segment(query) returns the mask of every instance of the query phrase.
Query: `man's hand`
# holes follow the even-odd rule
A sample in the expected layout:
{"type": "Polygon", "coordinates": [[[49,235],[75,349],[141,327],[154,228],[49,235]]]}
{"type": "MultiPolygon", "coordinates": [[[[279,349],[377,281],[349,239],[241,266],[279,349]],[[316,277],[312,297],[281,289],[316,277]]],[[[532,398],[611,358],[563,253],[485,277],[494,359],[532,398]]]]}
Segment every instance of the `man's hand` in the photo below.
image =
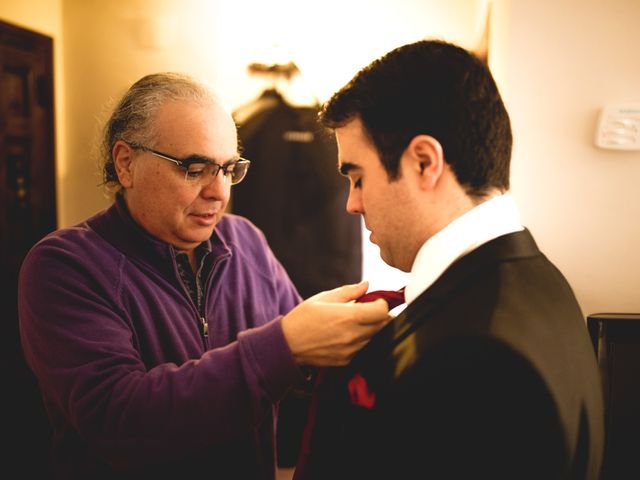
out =
{"type": "Polygon", "coordinates": [[[381,329],[393,318],[388,313],[387,303],[382,299],[366,303],[353,302],[367,291],[368,283],[363,282],[359,284],[348,285],[314,295],[297,306],[282,319],[282,327],[287,341],[296,361],[300,365],[327,366],[339,366],[348,364],[355,354],[381,329]]]}

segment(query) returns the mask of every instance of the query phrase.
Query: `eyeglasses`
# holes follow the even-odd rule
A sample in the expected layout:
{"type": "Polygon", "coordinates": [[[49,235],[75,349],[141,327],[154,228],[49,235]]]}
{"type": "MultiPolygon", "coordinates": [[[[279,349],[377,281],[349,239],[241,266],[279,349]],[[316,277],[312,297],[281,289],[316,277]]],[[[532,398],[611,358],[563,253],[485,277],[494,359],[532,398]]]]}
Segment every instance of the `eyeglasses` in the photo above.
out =
{"type": "Polygon", "coordinates": [[[185,181],[189,184],[196,184],[205,185],[209,183],[210,176],[216,177],[221,170],[225,179],[230,181],[231,185],[235,185],[241,182],[244,178],[250,165],[250,161],[241,157],[239,159],[228,162],[223,165],[218,164],[202,156],[194,155],[182,160],[139,144],[129,143],[132,148],[142,150],[158,157],[172,162],[185,171],[185,181]]]}

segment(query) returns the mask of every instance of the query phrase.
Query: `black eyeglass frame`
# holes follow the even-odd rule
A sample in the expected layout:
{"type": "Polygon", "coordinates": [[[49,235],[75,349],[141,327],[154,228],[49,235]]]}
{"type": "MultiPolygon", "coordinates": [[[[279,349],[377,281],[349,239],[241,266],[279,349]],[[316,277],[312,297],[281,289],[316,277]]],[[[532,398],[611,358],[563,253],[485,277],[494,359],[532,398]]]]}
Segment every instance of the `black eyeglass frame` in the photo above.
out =
{"type": "MultiPolygon", "coordinates": [[[[152,154],[158,157],[172,162],[181,168],[185,170],[185,175],[188,175],[188,170],[191,165],[197,164],[211,165],[218,168],[211,176],[216,177],[221,170],[225,179],[228,174],[227,169],[233,167],[235,168],[238,164],[246,166],[244,173],[240,179],[234,182],[232,180],[232,175],[230,178],[232,186],[239,183],[243,180],[250,165],[251,161],[240,156],[237,160],[233,160],[221,165],[206,158],[198,155],[193,155],[185,159],[180,159],[140,144],[126,142],[132,148],[142,150],[152,154]]],[[[188,177],[184,176],[186,180],[188,177]]]]}

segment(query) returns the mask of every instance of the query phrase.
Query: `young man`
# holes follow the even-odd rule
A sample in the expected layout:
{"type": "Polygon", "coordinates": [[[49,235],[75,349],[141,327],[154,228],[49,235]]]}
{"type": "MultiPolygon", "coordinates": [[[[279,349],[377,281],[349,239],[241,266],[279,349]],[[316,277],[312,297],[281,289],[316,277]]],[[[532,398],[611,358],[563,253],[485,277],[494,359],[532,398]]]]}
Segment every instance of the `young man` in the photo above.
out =
{"type": "Polygon", "coordinates": [[[504,479],[598,478],[603,450],[603,411],[601,386],[593,351],[579,306],[565,278],[538,249],[530,232],[521,225],[509,188],[509,169],[512,139],[509,118],[488,67],[464,49],[441,41],[422,41],[395,49],[363,69],[325,105],[320,120],[337,134],[340,171],[349,178],[351,188],[346,210],[361,215],[385,262],[411,274],[405,290],[408,307],[344,368],[326,370],[316,392],[295,479],[409,478],[504,479]]]}
{"type": "Polygon", "coordinates": [[[76,226],[56,231],[38,243],[24,260],[19,280],[19,309],[22,344],[26,358],[38,380],[54,431],[52,458],[55,478],[244,478],[272,480],[275,476],[274,422],[279,401],[291,386],[304,380],[300,365],[344,365],[389,319],[384,301],[368,305],[349,302],[363,294],[367,284],[351,285],[317,295],[298,305],[299,295],[261,233],[244,218],[224,214],[232,185],[242,181],[250,162],[239,157],[235,124],[208,87],[186,76],[168,73],[144,76],[127,91],[106,125],[104,143],[104,176],[106,185],[116,192],[114,205],[76,226]]]}

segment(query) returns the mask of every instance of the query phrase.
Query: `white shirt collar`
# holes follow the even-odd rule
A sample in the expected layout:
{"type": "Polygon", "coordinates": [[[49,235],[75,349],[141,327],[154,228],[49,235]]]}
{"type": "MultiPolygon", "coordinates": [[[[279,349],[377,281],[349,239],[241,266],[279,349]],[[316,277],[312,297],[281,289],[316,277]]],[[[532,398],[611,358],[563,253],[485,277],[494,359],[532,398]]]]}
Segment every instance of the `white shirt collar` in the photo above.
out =
{"type": "Polygon", "coordinates": [[[492,198],[478,205],[453,221],[425,242],[418,252],[414,261],[405,290],[406,302],[410,303],[434,283],[439,276],[457,259],[491,240],[503,235],[523,230],[515,202],[510,194],[506,193],[492,198]]]}

